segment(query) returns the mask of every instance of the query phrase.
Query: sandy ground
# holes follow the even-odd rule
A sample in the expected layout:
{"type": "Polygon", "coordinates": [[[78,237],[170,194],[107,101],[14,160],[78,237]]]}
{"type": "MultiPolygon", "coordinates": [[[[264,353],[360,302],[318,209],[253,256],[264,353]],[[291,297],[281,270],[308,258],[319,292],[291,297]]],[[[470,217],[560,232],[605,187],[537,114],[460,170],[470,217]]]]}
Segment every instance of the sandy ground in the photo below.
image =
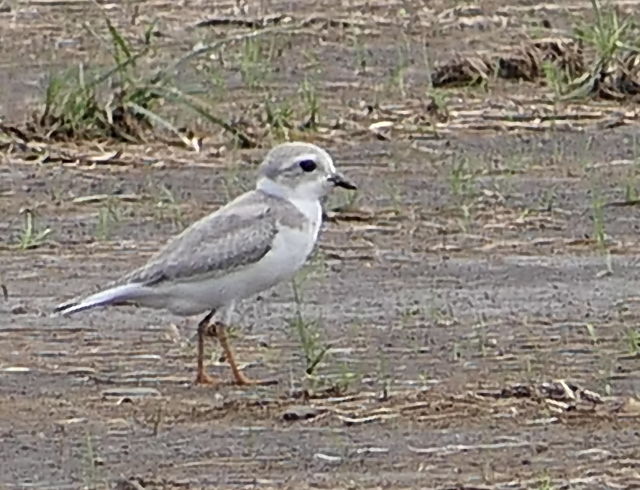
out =
{"type": "MultiPolygon", "coordinates": [[[[198,134],[207,134],[200,152],[152,140],[134,145],[110,140],[39,142],[34,146],[4,145],[0,167],[0,280],[7,293],[0,306],[0,488],[343,488],[570,489],[636,488],[640,485],[638,433],[640,377],[637,211],[628,198],[638,189],[638,128],[632,103],[593,101],[553,106],[546,83],[494,80],[484,88],[443,89],[448,115],[429,131],[427,69],[460,53],[509,47],[530,36],[559,35],[579,19],[588,19],[588,1],[564,6],[521,1],[491,1],[473,9],[444,2],[319,2],[312,10],[303,2],[249,2],[245,13],[230,4],[166,3],[8,2],[0,12],[0,120],[21,127],[39,105],[49,72],[82,61],[108,62],[91,30],[104,34],[103,12],[133,40],[157,17],[157,66],[201,43],[244,34],[257,27],[227,24],[195,28],[196,22],[213,18],[259,19],[273,12],[285,12],[306,31],[275,43],[276,57],[258,67],[258,87],[251,87],[237,57],[243,47],[229,46],[221,72],[226,93],[211,96],[233,120],[251,112],[268,96],[297,98],[305,75],[317,84],[325,129],[303,136],[328,148],[342,170],[360,184],[356,201],[339,192],[326,204],[330,214],[317,251],[299,284],[302,301],[296,304],[290,283],[241,304],[235,319],[234,345],[250,376],[278,379],[276,387],[194,386],[196,318],[182,319],[162,312],[128,308],[95,311],[69,318],[51,317],[52,306],[83,291],[91,291],[145,261],[169,236],[251,186],[255,166],[275,136],[261,138],[261,149],[232,149],[229,135],[194,119],[198,134]],[[313,376],[305,376],[304,352],[290,322],[298,309],[311,324],[320,344],[331,347],[313,376]],[[21,250],[26,208],[33,210],[37,230],[52,230],[40,246],[21,250]],[[376,134],[367,127],[382,120],[392,123],[389,133],[376,134]],[[551,20],[550,32],[540,32],[544,20],[551,20]],[[117,156],[94,161],[116,149],[117,156]]],[[[208,370],[226,380],[231,377],[213,341],[208,370]]],[[[202,72],[185,70],[184,84],[195,83],[202,72]]]]}

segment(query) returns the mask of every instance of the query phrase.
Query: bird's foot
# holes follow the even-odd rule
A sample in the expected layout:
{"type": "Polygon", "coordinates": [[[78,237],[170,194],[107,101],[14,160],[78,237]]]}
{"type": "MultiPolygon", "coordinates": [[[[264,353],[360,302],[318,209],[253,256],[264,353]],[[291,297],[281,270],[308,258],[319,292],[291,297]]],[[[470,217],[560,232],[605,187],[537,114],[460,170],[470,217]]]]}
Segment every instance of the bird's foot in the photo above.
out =
{"type": "Polygon", "coordinates": [[[275,379],[253,379],[249,378],[240,372],[234,376],[234,384],[241,386],[255,386],[257,385],[262,386],[275,385],[279,382],[275,379]]]}
{"type": "Polygon", "coordinates": [[[211,386],[218,385],[220,381],[216,378],[209,375],[204,372],[198,372],[196,378],[194,382],[194,384],[199,385],[206,385],[211,386]]]}

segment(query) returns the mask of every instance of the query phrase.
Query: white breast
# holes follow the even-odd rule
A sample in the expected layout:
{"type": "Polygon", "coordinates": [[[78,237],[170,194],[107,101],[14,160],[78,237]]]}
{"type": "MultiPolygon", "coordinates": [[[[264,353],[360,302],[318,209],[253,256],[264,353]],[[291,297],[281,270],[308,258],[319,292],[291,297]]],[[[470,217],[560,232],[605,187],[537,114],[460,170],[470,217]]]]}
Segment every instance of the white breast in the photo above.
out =
{"type": "Polygon", "coordinates": [[[292,228],[282,226],[274,241],[272,250],[262,259],[272,272],[276,271],[277,282],[292,277],[299,268],[303,265],[313,249],[317,239],[321,223],[322,210],[318,200],[292,200],[291,202],[304,214],[308,221],[302,229],[292,228]]]}
{"type": "Polygon", "coordinates": [[[317,239],[321,224],[322,214],[322,207],[318,199],[310,200],[291,199],[291,201],[305,216],[308,220],[311,226],[311,230],[314,244],[317,239]]]}

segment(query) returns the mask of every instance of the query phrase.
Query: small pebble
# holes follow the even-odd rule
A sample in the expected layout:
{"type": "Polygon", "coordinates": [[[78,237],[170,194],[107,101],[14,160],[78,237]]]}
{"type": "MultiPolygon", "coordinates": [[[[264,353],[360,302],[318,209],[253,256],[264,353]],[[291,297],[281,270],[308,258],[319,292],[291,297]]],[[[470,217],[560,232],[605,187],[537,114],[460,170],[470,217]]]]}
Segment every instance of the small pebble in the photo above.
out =
{"type": "Polygon", "coordinates": [[[316,417],[326,410],[307,406],[293,406],[287,408],[281,415],[282,419],[286,421],[308,420],[316,417]]]}
{"type": "Polygon", "coordinates": [[[27,312],[27,310],[25,306],[23,305],[15,305],[11,308],[10,312],[13,314],[17,315],[26,314],[27,312]]]}

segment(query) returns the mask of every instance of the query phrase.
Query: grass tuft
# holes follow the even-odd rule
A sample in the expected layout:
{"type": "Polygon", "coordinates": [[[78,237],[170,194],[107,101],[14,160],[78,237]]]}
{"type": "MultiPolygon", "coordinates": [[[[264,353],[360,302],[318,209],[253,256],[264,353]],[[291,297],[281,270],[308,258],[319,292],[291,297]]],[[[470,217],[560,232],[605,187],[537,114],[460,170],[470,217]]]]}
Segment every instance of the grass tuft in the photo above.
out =
{"type": "Polygon", "coordinates": [[[29,209],[25,209],[21,211],[24,216],[24,222],[22,231],[19,239],[18,246],[19,249],[24,250],[36,248],[41,246],[47,242],[47,238],[51,235],[51,228],[40,229],[37,225],[33,211],[29,209]]]}
{"type": "Polygon", "coordinates": [[[600,196],[599,197],[595,191],[592,200],[593,235],[599,250],[606,253],[607,247],[607,236],[605,224],[604,207],[605,204],[600,196]]]}
{"type": "Polygon", "coordinates": [[[320,319],[309,320],[304,317],[302,313],[302,297],[299,284],[293,279],[292,285],[294,300],[296,307],[294,316],[287,321],[288,325],[296,334],[300,341],[305,361],[305,371],[307,375],[312,375],[315,371],[320,362],[324,359],[330,347],[320,342],[320,319]]]}
{"type": "Polygon", "coordinates": [[[121,220],[122,214],[118,201],[111,198],[109,198],[99,210],[98,218],[98,222],[96,226],[96,234],[99,240],[106,241],[111,237],[114,226],[121,220]]]}
{"type": "Polygon", "coordinates": [[[179,89],[173,81],[181,62],[194,57],[193,53],[175,63],[171,63],[152,72],[144,66],[152,63],[155,50],[152,40],[155,24],[153,23],[146,29],[141,42],[134,45],[126,40],[109,19],[104,16],[109,38],[105,40],[91,30],[92,35],[98,37],[109,53],[111,64],[105,70],[80,64],[73,68],[51,76],[46,91],[43,109],[36,121],[35,129],[47,138],[66,139],[81,139],[114,138],[129,142],[141,142],[157,127],[173,134],[181,144],[196,150],[200,149],[168,119],[160,114],[160,110],[168,106],[197,114],[209,122],[222,128],[233,136],[240,147],[254,147],[256,143],[239,129],[215,114],[211,107],[179,89]]]}
{"type": "Polygon", "coordinates": [[[314,85],[310,83],[306,76],[300,88],[300,94],[306,115],[306,121],[301,125],[301,129],[315,130],[318,128],[320,113],[320,104],[317,91],[314,85]]]}
{"type": "Polygon", "coordinates": [[[603,7],[599,0],[590,0],[594,17],[593,23],[584,23],[574,28],[575,35],[586,48],[595,52],[595,56],[590,68],[580,76],[570,82],[562,99],[566,100],[586,97],[593,94],[597,94],[606,98],[620,98],[625,92],[625,85],[631,81],[629,77],[635,60],[640,53],[640,47],[637,41],[638,31],[634,20],[630,17],[621,17],[616,7],[611,5],[603,7]]]}
{"type": "Polygon", "coordinates": [[[46,136],[52,138],[88,138],[111,137],[134,142],[140,140],[144,132],[152,127],[152,121],[147,117],[158,98],[146,81],[138,74],[138,62],[151,52],[150,38],[154,23],[147,29],[142,46],[137,52],[119,32],[109,19],[104,17],[110,37],[110,53],[113,65],[104,72],[94,69],[88,69],[82,64],[64,72],[50,77],[46,92],[44,109],[37,122],[39,127],[46,131],[46,136]]]}
{"type": "Polygon", "coordinates": [[[294,111],[286,100],[278,100],[273,97],[267,97],[264,103],[264,111],[265,122],[270,131],[277,140],[288,140],[290,132],[294,126],[293,120],[294,118],[294,111]]]}
{"type": "Polygon", "coordinates": [[[640,330],[629,328],[626,332],[626,339],[629,353],[636,356],[640,354],[640,330]]]}

